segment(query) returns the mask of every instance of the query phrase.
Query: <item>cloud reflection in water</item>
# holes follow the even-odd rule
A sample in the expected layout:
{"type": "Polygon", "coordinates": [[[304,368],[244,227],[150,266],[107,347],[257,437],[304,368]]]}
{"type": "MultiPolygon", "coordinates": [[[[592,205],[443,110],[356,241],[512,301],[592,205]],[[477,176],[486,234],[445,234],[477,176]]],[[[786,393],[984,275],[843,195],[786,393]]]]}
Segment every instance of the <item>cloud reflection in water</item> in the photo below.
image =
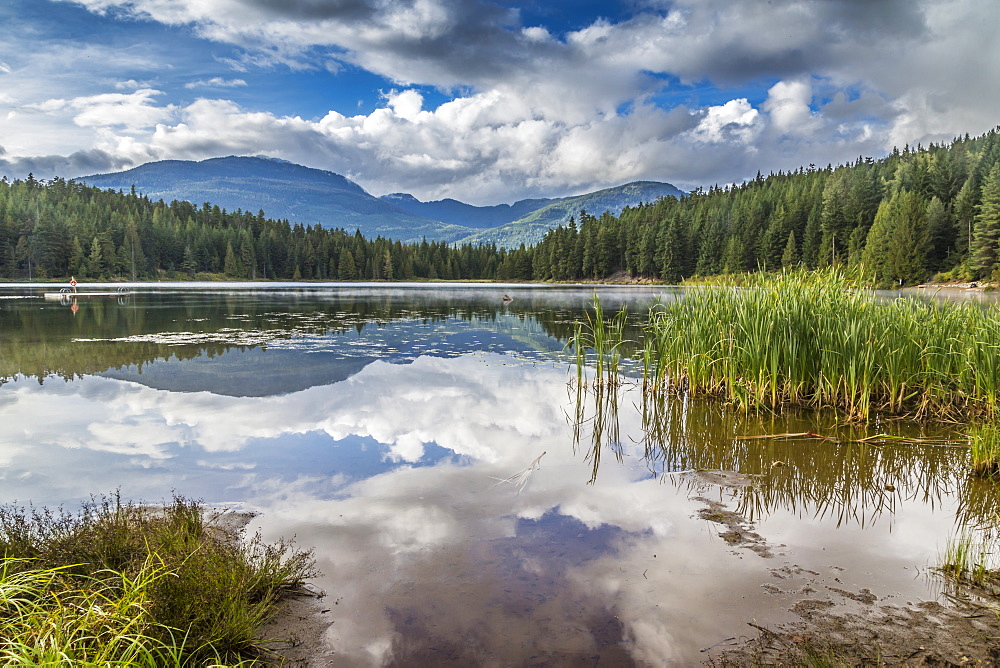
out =
{"type": "MultiPolygon", "coordinates": [[[[344,665],[376,665],[388,662],[447,664],[519,664],[530,660],[657,664],[703,658],[698,650],[742,631],[747,618],[770,623],[788,618],[788,603],[804,588],[837,577],[830,560],[791,540],[825,530],[775,508],[766,524],[795,549],[769,560],[725,544],[716,525],[693,518],[702,504],[683,489],[652,477],[640,455],[641,414],[625,401],[619,414],[623,465],[608,459],[593,485],[591,464],[574,447],[566,415],[574,413],[566,368],[492,353],[447,357],[419,356],[407,365],[375,361],[345,381],[275,396],[253,397],[159,390],[128,381],[89,376],[70,382],[21,380],[5,385],[0,450],[6,495],[46,502],[73,500],[119,485],[124,495],[156,500],[174,490],[215,503],[235,502],[262,512],[256,523],[267,539],[295,534],[301,544],[315,546],[331,602],[329,639],[344,665]],[[522,491],[498,482],[522,469],[546,452],[522,491]],[[761,588],[778,567],[790,568],[777,591],[761,588]],[[805,557],[812,572],[793,569],[805,557]]],[[[880,542],[884,535],[847,528],[831,546],[854,540],[886,564],[914,558],[880,542]]],[[[907,551],[922,537],[941,535],[940,521],[918,524],[900,508],[907,551]]],[[[865,574],[863,565],[848,586],[875,586],[883,574],[865,574]]],[[[730,504],[734,492],[709,485],[698,492],[730,504]]]]}

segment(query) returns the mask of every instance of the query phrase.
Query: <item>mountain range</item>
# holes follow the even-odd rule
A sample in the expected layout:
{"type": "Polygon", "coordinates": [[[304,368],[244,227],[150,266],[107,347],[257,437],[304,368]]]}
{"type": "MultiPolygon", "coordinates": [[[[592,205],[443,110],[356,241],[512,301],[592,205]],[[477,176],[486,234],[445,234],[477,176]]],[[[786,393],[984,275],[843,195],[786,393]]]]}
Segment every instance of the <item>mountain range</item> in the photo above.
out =
{"type": "Polygon", "coordinates": [[[230,156],[199,161],[168,160],[148,163],[126,171],[80,177],[76,180],[98,188],[129,191],[132,187],[152,199],[185,200],[197,205],[209,203],[228,210],[263,211],[268,218],[285,219],[292,223],[360,231],[367,239],[379,236],[410,243],[424,239],[450,242],[491,243],[507,247],[538,242],[549,229],[567,223],[583,209],[596,216],[606,211],[616,215],[624,208],[670,195],[678,197],[685,195],[671,184],[647,181],[635,182],[582,195],[552,199],[525,199],[509,205],[475,206],[452,199],[423,202],[404,192],[375,197],[342,175],[271,158],[230,156]]]}

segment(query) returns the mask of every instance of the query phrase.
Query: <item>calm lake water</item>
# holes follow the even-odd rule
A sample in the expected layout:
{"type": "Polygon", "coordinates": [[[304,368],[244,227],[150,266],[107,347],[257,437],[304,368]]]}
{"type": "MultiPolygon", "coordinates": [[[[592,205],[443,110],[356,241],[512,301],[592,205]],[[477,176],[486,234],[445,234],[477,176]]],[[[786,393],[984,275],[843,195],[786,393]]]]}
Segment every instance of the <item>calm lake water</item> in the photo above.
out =
{"type": "MultiPolygon", "coordinates": [[[[877,446],[846,442],[881,432],[940,440],[953,436],[945,430],[888,423],[852,430],[815,415],[749,416],[676,398],[651,402],[631,383],[612,395],[578,391],[564,346],[575,319],[582,316],[595,289],[566,287],[378,285],[150,285],[123,297],[44,301],[41,287],[0,286],[0,501],[75,505],[96,492],[155,502],[178,495],[259,512],[253,526],[269,541],[285,535],[316,551],[337,665],[651,665],[697,663],[755,631],[746,624],[774,625],[794,619],[797,603],[843,609],[944,599],[942,584],[930,570],[958,525],[986,521],[997,508],[994,489],[969,480],[967,449],[942,445],[877,446]],[[808,431],[830,436],[832,440],[749,438],[808,431]]],[[[655,298],[673,298],[670,288],[599,288],[606,310],[625,304],[640,316],[655,298]]]]}

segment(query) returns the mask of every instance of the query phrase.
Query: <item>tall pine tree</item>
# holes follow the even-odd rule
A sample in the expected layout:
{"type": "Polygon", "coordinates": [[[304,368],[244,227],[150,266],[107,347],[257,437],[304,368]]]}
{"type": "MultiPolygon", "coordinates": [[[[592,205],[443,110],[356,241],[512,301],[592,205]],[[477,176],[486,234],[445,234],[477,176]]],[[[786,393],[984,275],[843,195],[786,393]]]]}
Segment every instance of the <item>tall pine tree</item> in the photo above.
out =
{"type": "Polygon", "coordinates": [[[971,268],[977,278],[992,278],[1000,272],[1000,201],[1000,161],[991,170],[983,186],[982,197],[978,213],[975,218],[970,261],[971,268]]]}

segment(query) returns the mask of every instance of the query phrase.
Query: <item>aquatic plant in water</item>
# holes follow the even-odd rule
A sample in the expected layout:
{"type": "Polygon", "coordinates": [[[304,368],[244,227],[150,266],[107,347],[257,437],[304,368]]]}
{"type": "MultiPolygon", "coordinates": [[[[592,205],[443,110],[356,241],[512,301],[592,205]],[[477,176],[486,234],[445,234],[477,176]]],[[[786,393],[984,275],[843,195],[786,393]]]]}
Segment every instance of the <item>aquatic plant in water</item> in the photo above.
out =
{"type": "Polygon", "coordinates": [[[973,474],[983,478],[1000,479],[1000,423],[995,422],[973,426],[970,431],[969,436],[971,455],[971,466],[973,474]]]}
{"type": "Polygon", "coordinates": [[[975,531],[966,527],[949,540],[940,559],[940,570],[955,580],[970,583],[984,587],[994,587],[1000,584],[1000,562],[998,562],[998,549],[1000,549],[1000,540],[994,531],[975,531]]]}
{"type": "Polygon", "coordinates": [[[926,419],[992,418],[1000,414],[1000,308],[964,303],[929,303],[915,299],[879,300],[872,291],[860,288],[833,270],[824,272],[786,272],[776,275],[761,274],[742,287],[698,289],[678,301],[654,306],[644,333],[647,391],[678,390],[726,399],[742,406],[774,409],[789,406],[836,410],[850,420],[865,421],[880,413],[926,419]]]}
{"type": "Polygon", "coordinates": [[[606,318],[600,299],[595,294],[591,304],[591,310],[586,313],[586,322],[580,321],[575,322],[574,333],[566,346],[572,348],[575,359],[578,386],[588,385],[616,387],[621,383],[620,366],[622,359],[622,347],[625,342],[624,336],[625,326],[628,316],[627,310],[624,306],[610,319],[606,318]],[[592,357],[594,365],[594,376],[591,381],[587,381],[586,372],[588,362],[592,357]]]}

